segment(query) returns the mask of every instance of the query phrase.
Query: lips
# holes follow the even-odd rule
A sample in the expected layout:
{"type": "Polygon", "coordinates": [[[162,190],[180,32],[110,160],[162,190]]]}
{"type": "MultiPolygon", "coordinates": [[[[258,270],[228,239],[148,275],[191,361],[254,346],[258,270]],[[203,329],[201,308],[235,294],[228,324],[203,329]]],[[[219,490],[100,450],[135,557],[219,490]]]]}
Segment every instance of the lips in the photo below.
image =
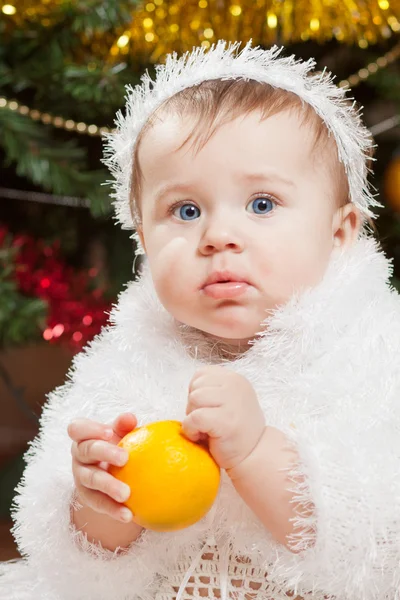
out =
{"type": "Polygon", "coordinates": [[[226,299],[235,298],[245,293],[250,287],[250,285],[246,278],[240,275],[227,271],[218,271],[213,273],[207,278],[202,290],[206,296],[216,299],[226,299]]]}
{"type": "Polygon", "coordinates": [[[248,283],[245,277],[233,272],[225,270],[226,271],[216,271],[211,274],[206,280],[204,284],[203,288],[209,285],[218,283],[237,282],[243,282],[248,283]]]}

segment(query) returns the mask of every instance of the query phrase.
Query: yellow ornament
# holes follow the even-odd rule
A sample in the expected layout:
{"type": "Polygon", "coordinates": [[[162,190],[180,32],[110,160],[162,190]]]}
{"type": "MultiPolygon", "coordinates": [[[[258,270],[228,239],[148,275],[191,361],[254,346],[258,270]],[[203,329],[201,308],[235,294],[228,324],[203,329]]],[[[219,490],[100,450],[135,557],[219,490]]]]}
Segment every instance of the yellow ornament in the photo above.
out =
{"type": "Polygon", "coordinates": [[[132,494],[124,504],[132,511],[134,521],[145,528],[157,531],[171,531],[185,528],[197,522],[208,512],[215,500],[220,482],[220,469],[205,446],[188,440],[181,432],[181,423],[173,420],[156,422],[137,428],[128,434],[120,441],[119,446],[125,449],[129,456],[128,462],[122,467],[111,466],[109,472],[116,478],[130,486],[132,494]]]}
{"type": "Polygon", "coordinates": [[[400,212],[400,155],[398,155],[390,162],[386,170],[384,177],[384,194],[386,199],[388,203],[395,211],[400,212]]]}

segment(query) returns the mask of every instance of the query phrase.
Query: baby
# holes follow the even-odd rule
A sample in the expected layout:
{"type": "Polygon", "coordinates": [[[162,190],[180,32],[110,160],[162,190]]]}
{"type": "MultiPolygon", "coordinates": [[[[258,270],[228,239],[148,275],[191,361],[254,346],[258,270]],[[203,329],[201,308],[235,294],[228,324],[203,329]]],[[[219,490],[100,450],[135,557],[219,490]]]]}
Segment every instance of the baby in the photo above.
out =
{"type": "Polygon", "coordinates": [[[155,83],[144,77],[142,85],[129,93],[126,116],[118,115],[118,131],[110,137],[106,160],[115,177],[117,215],[124,227],[134,227],[146,261],[139,281],[130,285],[113,311],[112,324],[76,359],[70,381],[52,394],[43,412],[41,433],[28,454],[28,465],[16,497],[15,534],[25,559],[0,571],[8,597],[57,600],[167,600],[205,597],[281,600],[298,595],[314,599],[382,600],[400,598],[400,484],[395,477],[400,459],[399,296],[388,286],[389,263],[368,233],[372,206],[377,204],[369,192],[366,178],[372,143],[356,111],[325,74],[308,74],[313,65],[281,57],[276,49],[265,51],[247,45],[241,53],[221,41],[207,53],[198,49],[180,59],[173,55],[158,69],[155,83]],[[193,441],[205,441],[224,474],[219,495],[210,513],[196,525],[178,532],[158,533],[137,526],[123,503],[135,491],[111,476],[107,465],[126,463],[127,454],[115,444],[136,425],[167,418],[181,419],[185,435],[193,441]],[[72,472],[67,450],[72,441],[72,472]]]}
{"type": "MultiPolygon", "coordinates": [[[[155,111],[138,138],[135,152],[131,199],[133,211],[138,213],[137,230],[148,261],[155,289],[162,304],[177,321],[206,333],[208,339],[233,355],[246,351],[261,329],[267,313],[289,301],[295,291],[317,284],[332,257],[357,239],[360,222],[359,210],[348,198],[345,171],[337,156],[336,143],[313,109],[292,93],[254,81],[236,80],[207,81],[177,94],[155,111]]],[[[195,442],[205,434],[217,463],[233,477],[239,470],[247,475],[240,493],[283,544],[291,527],[288,518],[293,512],[288,504],[283,511],[284,479],[271,501],[278,500],[274,510],[266,503],[277,468],[260,477],[264,456],[279,457],[279,448],[274,446],[255,393],[245,378],[234,376],[226,368],[206,367],[192,379],[189,388],[187,415],[183,422],[184,432],[195,442]],[[265,494],[260,494],[260,482],[265,484],[265,494]]],[[[131,491],[96,467],[97,480],[94,487],[87,465],[100,461],[115,462],[115,448],[108,442],[93,444],[93,423],[72,423],[69,431],[74,442],[74,473],[80,495],[86,506],[123,521],[127,510],[97,492],[102,491],[115,500],[127,499],[131,491]]],[[[101,542],[114,549],[120,542],[114,524],[100,538],[101,542]]],[[[76,523],[98,537],[85,510],[75,514],[76,523]]],[[[95,433],[103,437],[107,426],[96,425],[95,433]]],[[[137,423],[123,419],[128,431],[137,423]]],[[[128,453],[121,450],[117,454],[126,462],[128,453]]],[[[131,524],[133,538],[139,528],[131,524]]]]}

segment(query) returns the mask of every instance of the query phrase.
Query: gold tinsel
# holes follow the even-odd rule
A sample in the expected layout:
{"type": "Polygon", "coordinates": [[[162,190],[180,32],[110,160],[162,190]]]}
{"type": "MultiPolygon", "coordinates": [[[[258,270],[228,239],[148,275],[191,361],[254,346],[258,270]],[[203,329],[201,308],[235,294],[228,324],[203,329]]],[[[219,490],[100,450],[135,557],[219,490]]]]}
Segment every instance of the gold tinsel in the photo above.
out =
{"type": "MultiPolygon", "coordinates": [[[[109,60],[119,60],[125,55],[134,55],[137,60],[159,61],[166,53],[173,51],[182,52],[200,44],[207,47],[220,38],[233,41],[240,40],[245,42],[252,38],[254,44],[269,46],[274,43],[285,44],[309,40],[315,40],[321,43],[333,39],[365,48],[400,31],[400,0],[197,0],[150,0],[140,4],[132,14],[132,24],[124,31],[118,32],[115,40],[110,41],[108,37],[95,41],[97,55],[108,56],[109,60]]],[[[29,0],[0,0],[2,13],[19,25],[25,20],[39,19],[44,25],[50,26],[54,18],[54,9],[66,0],[45,0],[33,2],[29,0]]]]}
{"type": "Polygon", "coordinates": [[[116,56],[132,52],[150,55],[153,62],[172,49],[180,52],[190,49],[199,43],[207,47],[218,39],[247,41],[252,39],[254,44],[269,46],[273,44],[288,44],[301,41],[314,40],[322,43],[333,38],[339,41],[358,45],[363,49],[400,31],[400,0],[369,0],[363,1],[323,0],[150,0],[136,10],[131,27],[122,34],[110,51],[116,56]]]}

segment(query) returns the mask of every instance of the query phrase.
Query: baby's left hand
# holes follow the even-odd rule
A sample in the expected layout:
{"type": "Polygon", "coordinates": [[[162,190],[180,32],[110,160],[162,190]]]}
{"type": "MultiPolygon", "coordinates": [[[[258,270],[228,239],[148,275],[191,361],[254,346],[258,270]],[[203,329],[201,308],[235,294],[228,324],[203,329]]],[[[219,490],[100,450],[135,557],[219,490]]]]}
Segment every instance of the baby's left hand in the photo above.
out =
{"type": "Polygon", "coordinates": [[[243,376],[219,366],[208,366],[199,370],[193,377],[189,386],[189,394],[186,412],[187,416],[183,422],[183,431],[186,436],[193,441],[208,439],[210,452],[220,467],[226,469],[230,469],[237,466],[253,451],[261,437],[265,427],[265,418],[258,401],[255,390],[248,380],[243,376]]]}

